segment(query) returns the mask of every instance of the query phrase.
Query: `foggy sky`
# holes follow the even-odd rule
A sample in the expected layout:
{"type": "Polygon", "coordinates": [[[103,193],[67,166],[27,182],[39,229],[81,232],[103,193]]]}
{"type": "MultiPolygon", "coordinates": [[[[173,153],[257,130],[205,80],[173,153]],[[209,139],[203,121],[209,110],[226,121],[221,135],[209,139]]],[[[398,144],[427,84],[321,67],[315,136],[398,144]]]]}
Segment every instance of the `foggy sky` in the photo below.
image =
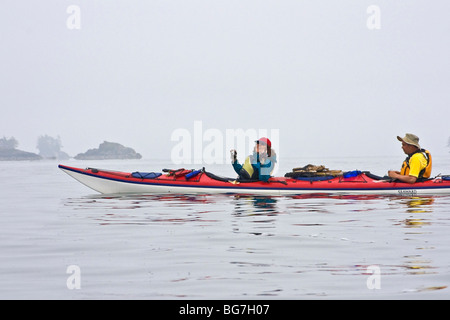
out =
{"type": "Polygon", "coordinates": [[[182,128],[193,131],[195,121],[202,121],[203,129],[278,129],[280,146],[273,146],[287,156],[365,156],[403,153],[395,136],[411,132],[419,136],[422,144],[435,154],[448,154],[450,107],[450,19],[450,2],[446,0],[425,1],[303,0],[150,0],[146,1],[118,0],[78,0],[14,1],[3,1],[0,16],[0,137],[14,136],[19,142],[19,149],[35,152],[38,135],[60,136],[64,150],[72,156],[98,146],[104,140],[118,142],[133,148],[147,158],[169,158],[174,144],[170,139],[173,131],[182,128]],[[371,5],[380,6],[381,30],[370,30],[366,24],[370,15],[366,10],[371,5]],[[67,29],[69,15],[66,10],[71,4],[80,7],[80,29],[67,29]]]}

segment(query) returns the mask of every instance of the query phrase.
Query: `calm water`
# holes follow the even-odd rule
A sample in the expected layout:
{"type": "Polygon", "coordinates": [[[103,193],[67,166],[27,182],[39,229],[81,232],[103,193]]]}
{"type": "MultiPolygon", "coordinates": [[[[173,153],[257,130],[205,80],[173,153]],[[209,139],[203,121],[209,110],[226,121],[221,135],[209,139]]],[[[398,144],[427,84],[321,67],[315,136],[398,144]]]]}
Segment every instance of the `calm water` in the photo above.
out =
{"type": "MultiPolygon", "coordinates": [[[[0,162],[1,193],[0,208],[0,299],[362,299],[450,299],[450,196],[413,198],[389,197],[253,197],[225,195],[170,196],[134,196],[114,197],[102,196],[80,184],[58,169],[56,162],[0,162]],[[376,269],[381,274],[371,274],[376,269]]],[[[402,157],[380,164],[380,159],[328,159],[324,161],[304,160],[284,164],[279,173],[284,173],[293,167],[310,163],[327,165],[331,169],[360,169],[383,175],[387,169],[399,167],[402,157]]],[[[72,160],[63,163],[81,167],[95,167],[131,171],[159,170],[165,167],[164,162],[146,160],[84,162],[72,160]]],[[[435,160],[434,173],[450,173],[450,158],[446,156],[435,160]]],[[[209,166],[210,171],[233,177],[231,166],[209,166]]]]}

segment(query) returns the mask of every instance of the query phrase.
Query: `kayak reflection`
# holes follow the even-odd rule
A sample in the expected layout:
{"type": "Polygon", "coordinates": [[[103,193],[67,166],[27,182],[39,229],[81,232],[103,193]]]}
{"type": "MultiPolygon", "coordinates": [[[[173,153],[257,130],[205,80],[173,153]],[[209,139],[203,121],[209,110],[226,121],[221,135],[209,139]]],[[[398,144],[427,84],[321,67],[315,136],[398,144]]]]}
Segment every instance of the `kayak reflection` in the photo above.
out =
{"type": "Polygon", "coordinates": [[[234,196],[235,209],[235,213],[239,215],[274,215],[279,213],[277,207],[277,199],[274,197],[261,196],[239,195],[234,196]]]}

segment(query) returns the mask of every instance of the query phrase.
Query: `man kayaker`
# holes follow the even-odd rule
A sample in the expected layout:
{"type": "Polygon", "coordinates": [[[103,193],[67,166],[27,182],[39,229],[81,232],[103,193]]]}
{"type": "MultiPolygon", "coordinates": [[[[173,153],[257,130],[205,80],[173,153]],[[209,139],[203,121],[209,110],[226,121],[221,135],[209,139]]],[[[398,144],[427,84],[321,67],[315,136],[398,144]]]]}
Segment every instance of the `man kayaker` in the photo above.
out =
{"type": "Polygon", "coordinates": [[[428,178],[431,176],[432,164],[432,158],[430,152],[420,147],[419,143],[419,139],[415,134],[408,133],[402,138],[397,135],[397,139],[402,142],[402,150],[408,155],[402,165],[401,171],[395,171],[391,170],[387,173],[389,177],[408,183],[414,183],[418,180],[424,178],[428,178]]]}
{"type": "Polygon", "coordinates": [[[239,180],[259,180],[267,182],[269,179],[277,161],[275,152],[272,148],[271,141],[267,138],[264,137],[257,140],[253,152],[253,154],[247,157],[243,165],[240,164],[237,159],[237,153],[235,149],[230,150],[233,168],[239,176],[239,180]]]}

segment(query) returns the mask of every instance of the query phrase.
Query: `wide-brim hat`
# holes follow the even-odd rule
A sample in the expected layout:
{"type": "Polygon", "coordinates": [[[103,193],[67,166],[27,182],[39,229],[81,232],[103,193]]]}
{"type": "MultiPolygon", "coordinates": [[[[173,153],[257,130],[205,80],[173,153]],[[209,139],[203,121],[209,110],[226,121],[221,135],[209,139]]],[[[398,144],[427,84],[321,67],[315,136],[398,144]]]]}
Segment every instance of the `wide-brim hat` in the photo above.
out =
{"type": "Polygon", "coordinates": [[[409,133],[408,133],[404,136],[406,137],[400,138],[402,137],[398,136],[397,137],[398,140],[407,144],[415,146],[420,149],[421,149],[420,145],[419,144],[419,139],[416,135],[409,133]]]}

